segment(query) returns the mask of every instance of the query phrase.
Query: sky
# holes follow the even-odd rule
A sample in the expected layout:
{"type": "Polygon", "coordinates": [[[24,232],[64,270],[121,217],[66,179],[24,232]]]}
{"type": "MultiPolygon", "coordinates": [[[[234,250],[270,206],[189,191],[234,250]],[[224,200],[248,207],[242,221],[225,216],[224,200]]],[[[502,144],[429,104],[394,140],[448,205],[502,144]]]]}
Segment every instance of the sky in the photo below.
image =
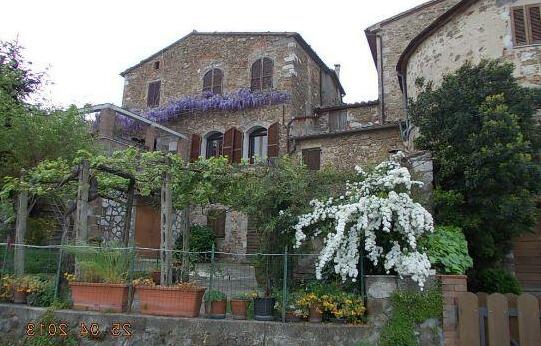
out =
{"type": "Polygon", "coordinates": [[[294,31],[300,33],[330,68],[336,63],[341,65],[340,78],[347,94],[343,101],[353,102],[377,99],[377,78],[376,71],[364,33],[365,28],[382,20],[422,3],[427,0],[395,0],[365,1],[274,0],[269,2],[236,0],[176,1],[154,0],[147,1],[131,0],[95,0],[91,1],[37,0],[18,0],[3,3],[0,24],[0,40],[18,40],[25,49],[24,54],[36,70],[46,70],[51,84],[42,90],[42,96],[48,99],[50,104],[58,106],[96,104],[108,102],[121,105],[123,85],[123,79],[119,73],[192,31],[294,31]]]}

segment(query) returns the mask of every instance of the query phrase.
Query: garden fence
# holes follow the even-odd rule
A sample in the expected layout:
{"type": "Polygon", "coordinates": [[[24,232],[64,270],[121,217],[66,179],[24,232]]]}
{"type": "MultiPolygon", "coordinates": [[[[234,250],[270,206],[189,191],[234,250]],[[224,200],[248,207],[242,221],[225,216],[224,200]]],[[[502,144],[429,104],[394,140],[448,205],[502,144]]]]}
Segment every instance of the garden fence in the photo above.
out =
{"type": "MultiPolygon", "coordinates": [[[[314,264],[319,254],[310,254],[290,253],[286,247],[281,253],[266,253],[244,254],[216,251],[213,246],[212,251],[200,252],[185,252],[173,249],[172,282],[176,283],[186,279],[206,288],[207,292],[215,290],[222,292],[230,299],[240,295],[253,295],[264,296],[270,294],[276,299],[276,305],[280,314],[279,318],[285,322],[290,292],[299,288],[302,284],[315,279],[314,274],[314,264]],[[187,260],[189,264],[183,267],[182,262],[187,260]],[[187,273],[183,273],[187,267],[187,273]]],[[[65,273],[74,274],[76,269],[74,252],[82,252],[105,251],[107,261],[116,261],[128,267],[127,275],[121,279],[129,285],[130,311],[138,311],[138,299],[134,297],[133,280],[144,277],[151,278],[159,284],[161,264],[160,255],[162,250],[138,247],[123,247],[75,246],[50,245],[46,246],[22,245],[0,243],[1,275],[15,274],[14,261],[15,247],[24,249],[25,262],[24,267],[25,274],[35,274],[50,282],[54,290],[54,299],[70,297],[65,273]]],[[[364,298],[364,276],[362,270],[358,282],[358,291],[364,298]]]]}

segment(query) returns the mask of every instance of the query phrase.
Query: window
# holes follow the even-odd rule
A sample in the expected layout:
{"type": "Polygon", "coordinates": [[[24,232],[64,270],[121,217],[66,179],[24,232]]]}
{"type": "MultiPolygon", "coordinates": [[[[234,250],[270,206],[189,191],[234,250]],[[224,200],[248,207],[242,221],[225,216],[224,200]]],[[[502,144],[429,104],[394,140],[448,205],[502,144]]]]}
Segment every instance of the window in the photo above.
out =
{"type": "Polygon", "coordinates": [[[155,61],[153,65],[154,69],[157,70],[160,68],[160,63],[159,61],[155,61]]]}
{"type": "Polygon", "coordinates": [[[156,107],[159,105],[160,101],[160,92],[161,82],[159,81],[155,81],[148,84],[147,102],[147,106],[150,107],[156,107]]]}
{"type": "Polygon", "coordinates": [[[347,115],[346,111],[338,111],[334,112],[330,112],[329,115],[329,129],[331,132],[334,131],[341,131],[346,129],[347,115]]]}
{"type": "Polygon", "coordinates": [[[267,130],[264,128],[258,128],[253,131],[249,134],[248,152],[248,156],[250,160],[250,163],[253,163],[255,156],[261,159],[267,157],[267,130]]]}
{"type": "Polygon", "coordinates": [[[515,46],[537,44],[541,44],[541,4],[537,4],[531,5],[517,7],[513,7],[511,12],[512,18],[512,25],[514,42],[515,46]]]}
{"type": "Polygon", "coordinates": [[[214,94],[222,94],[222,86],[223,72],[219,69],[213,69],[204,74],[203,80],[203,92],[211,92],[214,94]]]}
{"type": "Polygon", "coordinates": [[[251,68],[251,91],[258,91],[272,88],[273,67],[273,63],[271,59],[267,58],[261,58],[254,62],[251,68]]]}
{"type": "Polygon", "coordinates": [[[320,159],[321,149],[319,148],[311,148],[309,149],[303,149],[302,151],[302,155],[303,163],[311,170],[319,170],[320,168],[320,159]]]}
{"type": "Polygon", "coordinates": [[[216,237],[219,238],[225,238],[225,227],[226,215],[226,211],[222,209],[214,209],[209,211],[207,217],[207,223],[209,227],[213,230],[216,237]]]}
{"type": "Polygon", "coordinates": [[[207,138],[206,151],[206,158],[221,156],[223,151],[223,134],[218,132],[216,132],[212,134],[207,138]]]}

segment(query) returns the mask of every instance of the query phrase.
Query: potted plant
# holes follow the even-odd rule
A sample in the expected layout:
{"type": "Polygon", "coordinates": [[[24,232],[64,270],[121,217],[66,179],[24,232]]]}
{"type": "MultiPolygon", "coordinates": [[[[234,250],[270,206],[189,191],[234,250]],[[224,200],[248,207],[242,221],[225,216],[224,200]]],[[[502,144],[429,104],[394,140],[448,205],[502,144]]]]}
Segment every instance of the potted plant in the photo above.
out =
{"type": "Polygon", "coordinates": [[[271,286],[272,286],[270,278],[267,278],[266,283],[267,281],[265,293],[264,297],[254,297],[254,319],[261,321],[270,321],[274,320],[274,307],[276,302],[275,298],[271,296],[271,286]]]}
{"type": "Polygon", "coordinates": [[[206,289],[193,282],[179,283],[169,286],[156,285],[152,279],[142,279],[133,282],[140,300],[140,312],[144,314],[170,316],[191,317],[195,317],[199,316],[203,295],[206,289]]]}
{"type": "Polygon", "coordinates": [[[116,248],[112,244],[108,247],[68,247],[67,251],[75,255],[76,263],[76,274],[70,273],[65,273],[65,277],[69,283],[74,309],[117,312],[122,312],[127,309],[128,301],[128,286],[126,282],[129,265],[129,258],[123,250],[116,248]]]}
{"type": "Polygon", "coordinates": [[[473,266],[473,261],[468,252],[467,242],[461,228],[454,226],[437,226],[433,232],[421,240],[420,247],[425,250],[432,265],[434,267],[443,287],[449,286],[462,285],[465,289],[467,285],[467,277],[464,275],[468,269],[473,266]]]}
{"type": "Polygon", "coordinates": [[[27,276],[15,277],[12,280],[12,286],[13,302],[17,304],[27,304],[27,296],[32,293],[37,291],[42,287],[42,283],[34,277],[26,275],[27,276]]]}
{"type": "Polygon", "coordinates": [[[251,298],[249,294],[244,293],[234,296],[230,301],[230,305],[232,318],[238,320],[247,320],[248,309],[250,302],[251,298]]]}
{"type": "Polygon", "coordinates": [[[351,293],[339,292],[332,295],[323,295],[321,299],[323,310],[330,315],[329,322],[338,323],[349,323],[356,324],[364,322],[364,317],[366,309],[362,297],[351,293]]]}
{"type": "Polygon", "coordinates": [[[205,295],[205,310],[206,314],[209,318],[220,319],[225,318],[226,312],[227,303],[227,299],[226,295],[222,292],[217,290],[210,290],[205,295]]]}

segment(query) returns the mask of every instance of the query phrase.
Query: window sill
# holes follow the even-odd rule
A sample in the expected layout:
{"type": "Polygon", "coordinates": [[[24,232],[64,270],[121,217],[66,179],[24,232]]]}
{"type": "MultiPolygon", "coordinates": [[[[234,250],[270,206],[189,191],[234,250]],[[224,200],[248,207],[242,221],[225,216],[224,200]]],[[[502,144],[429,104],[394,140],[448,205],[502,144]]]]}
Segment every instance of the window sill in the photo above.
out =
{"type": "Polygon", "coordinates": [[[534,47],[541,47],[541,43],[533,43],[535,44],[531,44],[521,45],[513,46],[512,49],[518,49],[534,47]]]}

